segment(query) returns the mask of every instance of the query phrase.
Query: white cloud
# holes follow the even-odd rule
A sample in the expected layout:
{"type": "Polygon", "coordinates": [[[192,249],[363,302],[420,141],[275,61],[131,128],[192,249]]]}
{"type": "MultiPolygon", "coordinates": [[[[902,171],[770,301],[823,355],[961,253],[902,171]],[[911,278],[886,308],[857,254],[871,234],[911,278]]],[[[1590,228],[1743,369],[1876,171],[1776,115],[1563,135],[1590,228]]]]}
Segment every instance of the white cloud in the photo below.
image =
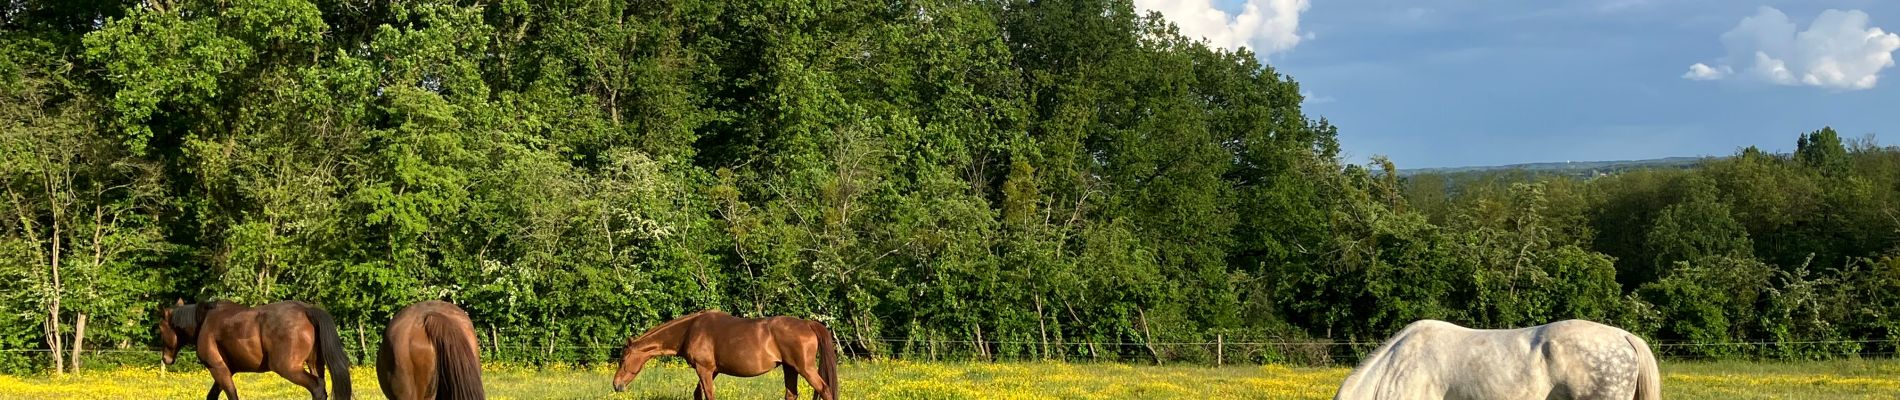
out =
{"type": "Polygon", "coordinates": [[[1712,65],[1696,63],[1681,77],[1693,80],[1737,79],[1784,85],[1803,85],[1839,90],[1860,90],[1876,87],[1879,72],[1894,65],[1893,51],[1900,50],[1900,36],[1869,25],[1869,15],[1859,10],[1844,11],[1831,9],[1823,12],[1803,32],[1783,13],[1775,8],[1762,6],[1755,15],[1743,19],[1735,27],[1720,37],[1729,54],[1712,65]]]}
{"type": "Polygon", "coordinates": [[[1714,68],[1702,63],[1697,63],[1689,67],[1689,72],[1685,73],[1682,77],[1686,79],[1695,80],[1712,80],[1721,79],[1729,74],[1730,70],[1726,67],[1720,69],[1714,68]]]}
{"type": "Polygon", "coordinates": [[[1312,35],[1299,32],[1300,15],[1310,7],[1309,0],[1246,0],[1239,14],[1234,15],[1215,7],[1211,0],[1134,0],[1134,5],[1140,10],[1160,12],[1165,18],[1179,27],[1181,33],[1189,37],[1206,39],[1212,46],[1230,49],[1249,47],[1257,54],[1268,55],[1290,50],[1312,35]]]}

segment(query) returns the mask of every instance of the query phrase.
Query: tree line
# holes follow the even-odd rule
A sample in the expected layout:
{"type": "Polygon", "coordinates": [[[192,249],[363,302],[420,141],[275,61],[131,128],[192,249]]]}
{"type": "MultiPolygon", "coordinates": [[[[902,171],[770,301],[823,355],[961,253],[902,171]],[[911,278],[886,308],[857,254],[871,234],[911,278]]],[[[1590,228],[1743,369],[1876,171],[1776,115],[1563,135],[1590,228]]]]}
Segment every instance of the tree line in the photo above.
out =
{"type": "MultiPolygon", "coordinates": [[[[469,310],[494,360],[595,363],[611,356],[610,346],[668,318],[710,308],[744,316],[795,315],[827,322],[855,355],[1202,360],[1207,350],[1115,345],[1254,339],[1376,341],[1419,317],[1483,327],[1524,326],[1568,318],[1594,318],[1666,342],[1767,341],[1787,345],[1690,347],[1693,355],[1807,358],[1892,353],[1900,328],[1899,151],[1822,130],[1802,136],[1792,156],[1750,150],[1691,169],[1631,172],[1589,179],[1496,174],[1399,178],[1391,162],[1356,165],[1342,161],[1333,124],[1302,112],[1299,85],[1248,51],[1211,48],[1124,0],[711,1],[683,0],[350,2],[291,0],[53,1],[0,0],[0,265],[0,349],[52,351],[0,353],[0,369],[65,368],[71,348],[143,349],[152,346],[157,309],[175,299],[307,300],[335,314],[355,352],[369,350],[390,313],[414,301],[443,298],[469,310]]],[[[1264,350],[1253,361],[1334,359],[1264,350]]]]}

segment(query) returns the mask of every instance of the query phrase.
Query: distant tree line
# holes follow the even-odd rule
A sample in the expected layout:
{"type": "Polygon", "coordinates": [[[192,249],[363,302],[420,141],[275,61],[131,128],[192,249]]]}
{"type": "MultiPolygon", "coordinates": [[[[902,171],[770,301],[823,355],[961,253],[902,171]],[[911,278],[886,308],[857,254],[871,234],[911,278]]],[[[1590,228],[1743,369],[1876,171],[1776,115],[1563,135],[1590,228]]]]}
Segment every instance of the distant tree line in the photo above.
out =
{"type": "MultiPolygon", "coordinates": [[[[176,299],[305,300],[336,314],[355,352],[373,348],[382,322],[403,305],[426,299],[452,300],[469,310],[494,361],[595,362],[613,355],[608,347],[672,316],[715,307],[741,316],[796,315],[829,323],[855,355],[1204,361],[1208,351],[1115,344],[1254,340],[1376,341],[1419,317],[1484,327],[1522,326],[1573,317],[1601,320],[1668,342],[1853,340],[1857,343],[1694,348],[1700,355],[1808,358],[1892,352],[1900,322],[1900,258],[1896,258],[1900,152],[1867,142],[1843,145],[1830,129],[1805,136],[1793,157],[1748,152],[1695,169],[1628,173],[1593,179],[1494,179],[1446,185],[1443,176],[1398,177],[1389,161],[1363,166],[1342,163],[1332,124],[1303,114],[1299,86],[1249,52],[1211,48],[1118,0],[379,2],[279,0],[0,1],[0,369],[66,367],[69,348],[143,349],[153,345],[156,309],[176,299]]],[[[1296,358],[1267,350],[1246,355],[1255,362],[1296,358]]]]}
{"type": "Polygon", "coordinates": [[[1624,310],[1608,314],[1634,331],[1667,341],[1692,343],[1674,353],[1714,357],[1826,358],[1853,354],[1893,356],[1900,326],[1900,214],[1900,148],[1879,146],[1872,136],[1844,141],[1832,127],[1799,135],[1793,154],[1769,154],[1751,146],[1730,157],[1709,159],[1692,169],[1657,168],[1586,179],[1553,178],[1506,172],[1465,176],[1419,175],[1401,184],[1405,199],[1431,224],[1459,230],[1506,229],[1528,217],[1542,223],[1548,243],[1574,247],[1602,260],[1621,292],[1629,297],[1624,310]],[[1715,346],[1711,343],[1752,343],[1748,345],[1715,346]]]}

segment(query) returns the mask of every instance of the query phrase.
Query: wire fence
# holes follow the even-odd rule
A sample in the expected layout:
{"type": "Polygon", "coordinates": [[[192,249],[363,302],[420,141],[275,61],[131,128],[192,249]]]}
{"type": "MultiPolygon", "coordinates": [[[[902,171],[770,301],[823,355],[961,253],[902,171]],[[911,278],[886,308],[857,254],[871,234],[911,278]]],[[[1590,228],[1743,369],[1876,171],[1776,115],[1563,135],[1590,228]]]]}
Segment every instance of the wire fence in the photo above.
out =
{"type": "MultiPolygon", "coordinates": [[[[1227,340],[1218,335],[1214,341],[1156,342],[983,340],[886,338],[860,339],[839,337],[839,350],[850,360],[901,360],[925,362],[1012,362],[1035,361],[1152,363],[1222,365],[1245,364],[1284,364],[1314,366],[1350,366],[1381,343],[1360,341],[1227,340]]],[[[1892,358],[1900,344],[1897,340],[1820,340],[1812,341],[1766,341],[1717,342],[1651,341],[1651,348],[1663,360],[1892,358]]],[[[600,345],[543,345],[525,344],[506,350],[484,342],[482,348],[485,359],[504,363],[517,362],[532,364],[559,362],[586,364],[608,362],[619,355],[620,346],[600,345]],[[563,358],[523,356],[527,353],[571,355],[563,358]]],[[[150,348],[107,348],[82,350],[88,366],[155,365],[160,351],[150,348]]],[[[49,349],[0,349],[0,353],[43,359],[50,358],[49,349]]],[[[196,366],[195,353],[181,350],[178,363],[196,366]]],[[[358,362],[369,363],[374,353],[351,349],[358,362]]]]}

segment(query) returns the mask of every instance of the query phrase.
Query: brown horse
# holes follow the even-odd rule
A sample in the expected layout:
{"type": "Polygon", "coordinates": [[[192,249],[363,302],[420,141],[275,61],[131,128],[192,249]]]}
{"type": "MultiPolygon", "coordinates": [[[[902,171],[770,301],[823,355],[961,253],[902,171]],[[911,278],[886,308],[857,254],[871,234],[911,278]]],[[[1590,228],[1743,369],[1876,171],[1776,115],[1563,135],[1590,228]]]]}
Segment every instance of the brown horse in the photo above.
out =
{"type": "Polygon", "coordinates": [[[384,395],[393,400],[432,399],[485,399],[477,341],[472,322],[464,310],[453,304],[441,301],[430,300],[411,305],[398,312],[388,326],[377,359],[378,376],[384,395]]]}
{"type": "Polygon", "coordinates": [[[699,379],[695,392],[695,399],[714,400],[713,380],[719,374],[747,377],[760,376],[779,366],[784,366],[787,400],[797,398],[797,380],[800,375],[811,385],[818,398],[835,400],[838,387],[836,343],[832,333],[820,323],[791,317],[775,317],[760,319],[739,318],[719,311],[704,311],[663,323],[638,337],[629,339],[622,353],[622,362],[613,379],[614,391],[623,391],[626,385],[635,378],[650,358],[657,356],[680,356],[695,368],[699,379]]]}
{"type": "Polygon", "coordinates": [[[332,390],[339,399],[350,399],[349,358],[343,350],[333,318],[320,308],[297,301],[271,303],[253,308],[225,301],[187,305],[180,299],[174,307],[163,310],[163,317],[159,325],[163,362],[168,365],[174,362],[178,350],[185,345],[193,345],[200,361],[206,366],[214,381],[206,396],[207,400],[216,400],[221,390],[231,400],[239,399],[232,377],[235,372],[273,372],[309,391],[314,400],[323,400],[328,397],[323,388],[323,367],[327,366],[332,376],[332,390]]]}

